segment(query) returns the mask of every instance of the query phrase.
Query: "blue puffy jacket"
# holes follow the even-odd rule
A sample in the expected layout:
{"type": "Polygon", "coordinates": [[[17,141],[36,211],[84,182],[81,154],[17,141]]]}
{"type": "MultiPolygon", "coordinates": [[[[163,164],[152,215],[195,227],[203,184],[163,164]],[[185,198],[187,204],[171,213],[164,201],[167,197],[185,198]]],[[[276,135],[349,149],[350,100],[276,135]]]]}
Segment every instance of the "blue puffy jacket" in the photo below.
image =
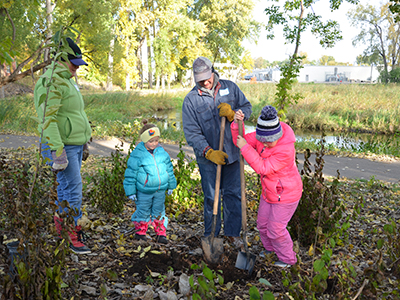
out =
{"type": "Polygon", "coordinates": [[[132,151],[128,160],[127,167],[123,184],[127,196],[134,195],[138,191],[149,194],[153,193],[160,190],[175,189],[177,185],[177,182],[173,172],[173,166],[169,154],[160,146],[154,149],[153,154],[150,153],[145,147],[144,143],[140,142],[133,151],[132,151]]]}

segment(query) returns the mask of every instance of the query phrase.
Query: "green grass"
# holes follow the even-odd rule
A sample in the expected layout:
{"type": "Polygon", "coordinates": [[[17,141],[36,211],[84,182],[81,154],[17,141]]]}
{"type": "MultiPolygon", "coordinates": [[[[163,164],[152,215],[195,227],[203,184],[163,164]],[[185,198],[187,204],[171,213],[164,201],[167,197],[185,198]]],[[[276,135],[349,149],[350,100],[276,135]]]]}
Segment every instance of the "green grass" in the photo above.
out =
{"type": "MultiPolygon", "coordinates": [[[[343,146],[329,145],[329,151],[369,152],[379,154],[386,154],[400,157],[399,137],[400,131],[400,85],[360,85],[296,84],[293,90],[300,93],[305,97],[289,110],[286,121],[296,130],[302,129],[344,132],[355,131],[391,134],[392,139],[380,140],[380,135],[371,135],[369,140],[360,143],[358,147],[353,147],[351,143],[343,146]]],[[[138,126],[137,122],[147,117],[150,122],[157,123],[161,129],[163,139],[178,141],[185,140],[182,129],[176,130],[173,126],[163,127],[163,123],[151,118],[152,114],[170,109],[171,113],[166,119],[174,119],[175,110],[180,110],[183,100],[189,89],[159,92],[149,91],[84,93],[85,110],[93,126],[93,136],[97,138],[108,136],[124,137],[129,140],[138,126]]],[[[36,135],[37,124],[30,116],[36,116],[32,96],[19,96],[0,100],[0,121],[1,131],[10,133],[36,135]]],[[[273,103],[276,89],[274,84],[268,83],[259,83],[255,84],[241,83],[239,86],[253,105],[253,111],[251,122],[255,124],[260,111],[264,105],[273,103]]],[[[316,141],[311,140],[296,142],[296,148],[300,150],[307,148],[317,150],[316,141]]]]}
{"type": "MultiPolygon", "coordinates": [[[[93,127],[93,136],[98,137],[110,136],[127,137],[134,121],[138,119],[150,118],[153,113],[160,110],[175,109],[181,106],[183,99],[187,92],[171,92],[150,93],[141,92],[121,92],[107,93],[85,94],[83,96],[85,103],[85,111],[93,127]]],[[[0,121],[1,131],[7,133],[37,135],[37,124],[30,116],[36,117],[36,113],[33,102],[33,96],[27,95],[0,100],[0,121]]]]}
{"type": "MultiPolygon", "coordinates": [[[[341,84],[337,85],[327,84],[297,84],[293,86],[293,91],[301,93],[304,98],[299,100],[297,104],[290,108],[287,114],[287,121],[293,128],[298,129],[336,131],[355,130],[389,134],[400,132],[400,85],[396,84],[386,85],[378,84],[372,85],[350,84],[341,84]]],[[[267,104],[273,104],[276,90],[275,85],[270,83],[263,83],[251,84],[247,83],[238,85],[253,104],[253,111],[252,120],[255,121],[263,106],[267,104]]]]}

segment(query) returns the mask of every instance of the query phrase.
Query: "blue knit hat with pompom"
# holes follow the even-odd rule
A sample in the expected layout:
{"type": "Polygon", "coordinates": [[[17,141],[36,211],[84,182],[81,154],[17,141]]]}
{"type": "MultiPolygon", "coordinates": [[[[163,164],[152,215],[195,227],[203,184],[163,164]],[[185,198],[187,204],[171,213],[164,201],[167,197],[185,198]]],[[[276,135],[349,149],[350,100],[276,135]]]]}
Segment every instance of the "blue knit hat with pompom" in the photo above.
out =
{"type": "Polygon", "coordinates": [[[261,142],[273,142],[279,139],[282,135],[282,129],[276,109],[272,106],[268,105],[263,108],[261,113],[257,121],[256,130],[256,138],[261,142]]]}

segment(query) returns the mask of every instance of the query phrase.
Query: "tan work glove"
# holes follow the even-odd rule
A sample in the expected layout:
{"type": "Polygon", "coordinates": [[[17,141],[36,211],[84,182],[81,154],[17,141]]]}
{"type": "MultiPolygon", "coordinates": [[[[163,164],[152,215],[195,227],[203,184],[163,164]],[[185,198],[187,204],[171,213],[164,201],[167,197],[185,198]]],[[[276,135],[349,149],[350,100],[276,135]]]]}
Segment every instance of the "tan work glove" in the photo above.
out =
{"type": "Polygon", "coordinates": [[[230,104],[226,103],[221,103],[218,107],[219,111],[219,115],[220,117],[224,117],[225,116],[228,120],[230,122],[234,121],[235,111],[233,111],[230,104]]]}
{"type": "Polygon", "coordinates": [[[88,143],[85,143],[83,146],[83,148],[82,161],[86,161],[89,156],[89,152],[88,143]]]}
{"type": "Polygon", "coordinates": [[[211,150],[208,150],[205,157],[209,160],[213,162],[218,165],[225,165],[225,159],[228,158],[228,155],[224,152],[223,151],[210,149],[211,150]]]}

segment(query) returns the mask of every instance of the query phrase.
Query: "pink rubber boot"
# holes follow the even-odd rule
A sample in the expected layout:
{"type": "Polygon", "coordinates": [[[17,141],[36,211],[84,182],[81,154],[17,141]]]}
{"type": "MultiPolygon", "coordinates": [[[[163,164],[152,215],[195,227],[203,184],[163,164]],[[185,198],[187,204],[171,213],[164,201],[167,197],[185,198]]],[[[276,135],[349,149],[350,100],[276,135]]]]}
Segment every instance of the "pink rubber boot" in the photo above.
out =
{"type": "Polygon", "coordinates": [[[147,240],[146,235],[146,234],[148,227],[149,223],[147,222],[142,221],[138,222],[134,222],[136,232],[135,235],[135,239],[138,240],[147,240]]]}
{"type": "Polygon", "coordinates": [[[158,243],[167,244],[168,242],[167,238],[166,237],[166,229],[164,225],[164,220],[154,220],[152,223],[153,226],[157,237],[156,238],[156,242],[158,243]]]}

